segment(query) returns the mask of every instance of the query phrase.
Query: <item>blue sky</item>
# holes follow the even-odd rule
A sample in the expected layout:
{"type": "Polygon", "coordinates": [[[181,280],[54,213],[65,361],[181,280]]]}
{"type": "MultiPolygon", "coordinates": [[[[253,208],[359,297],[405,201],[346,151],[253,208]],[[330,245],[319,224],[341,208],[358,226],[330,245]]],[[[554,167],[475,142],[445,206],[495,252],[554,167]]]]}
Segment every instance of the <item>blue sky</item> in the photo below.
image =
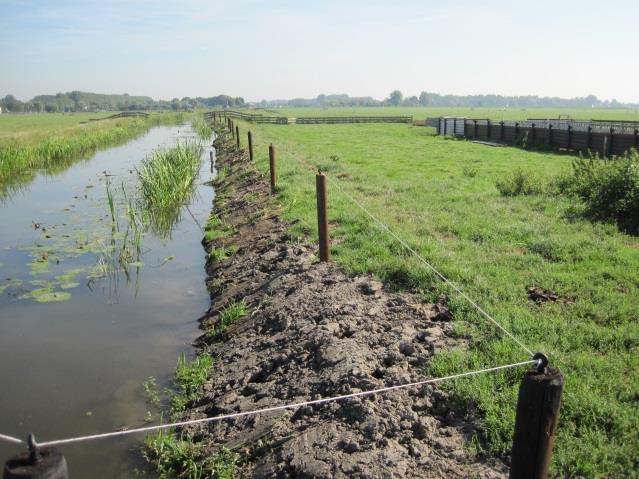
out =
{"type": "Polygon", "coordinates": [[[171,2],[159,0],[74,1],[68,0],[33,1],[0,0],[0,96],[10,93],[25,101],[36,94],[75,90],[149,95],[158,98],[227,94],[244,96],[248,100],[302,97],[313,97],[320,93],[344,93],[382,98],[397,87],[406,95],[418,95],[420,91],[461,94],[492,93],[519,95],[530,94],[571,97],[594,94],[602,98],[639,103],[639,0],[580,1],[544,0],[415,1],[253,0],[216,1],[186,0],[171,2]]]}

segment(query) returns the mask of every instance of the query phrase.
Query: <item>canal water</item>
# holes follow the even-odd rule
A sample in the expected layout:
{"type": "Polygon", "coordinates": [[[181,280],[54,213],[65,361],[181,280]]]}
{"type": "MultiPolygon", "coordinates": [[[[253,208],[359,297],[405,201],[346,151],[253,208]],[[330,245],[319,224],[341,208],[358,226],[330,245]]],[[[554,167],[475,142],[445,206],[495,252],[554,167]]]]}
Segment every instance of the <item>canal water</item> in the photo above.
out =
{"type": "MultiPolygon", "coordinates": [[[[102,151],[54,176],[43,171],[34,181],[0,201],[0,432],[24,439],[32,431],[40,441],[111,431],[120,428],[142,426],[159,422],[158,414],[148,402],[143,383],[153,376],[160,389],[168,385],[180,354],[193,355],[192,341],[198,336],[198,319],[210,305],[205,285],[205,254],[200,242],[214,196],[213,187],[203,184],[215,175],[210,161],[211,139],[203,141],[201,172],[190,205],[183,208],[173,229],[156,234],[151,227],[140,242],[141,258],[129,258],[121,268],[109,268],[109,260],[126,240],[126,231],[115,232],[107,195],[107,183],[113,197],[126,198],[121,185],[135,185],[135,166],[156,148],[197,138],[189,126],[157,127],[125,145],[102,151]]],[[[107,478],[136,477],[144,467],[140,454],[143,435],[62,446],[72,478],[107,478]]],[[[118,228],[125,228],[127,212],[123,201],[114,203],[118,228]]],[[[23,448],[0,443],[0,464],[23,448]]]]}

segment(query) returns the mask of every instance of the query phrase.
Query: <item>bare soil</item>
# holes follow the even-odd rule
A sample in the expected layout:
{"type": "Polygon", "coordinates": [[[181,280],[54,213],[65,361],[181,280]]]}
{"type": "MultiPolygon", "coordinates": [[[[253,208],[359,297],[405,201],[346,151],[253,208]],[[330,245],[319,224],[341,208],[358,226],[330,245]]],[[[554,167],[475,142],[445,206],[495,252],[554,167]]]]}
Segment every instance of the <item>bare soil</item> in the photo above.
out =
{"type": "MultiPolygon", "coordinates": [[[[290,224],[279,218],[276,203],[269,198],[268,184],[246,157],[221,136],[216,140],[218,166],[230,169],[218,188],[215,212],[233,233],[205,244],[207,251],[233,245],[239,249],[232,257],[219,261],[209,260],[207,268],[212,307],[202,321],[203,334],[198,344],[217,358],[211,377],[204,387],[204,396],[189,408],[188,418],[199,418],[345,394],[426,379],[425,370],[430,358],[440,349],[464,346],[451,337],[451,316],[442,297],[437,304],[424,304],[417,295],[387,291],[382,284],[367,276],[348,276],[335,265],[317,262],[317,245],[308,239],[294,242],[287,233],[290,224]],[[243,299],[249,308],[247,316],[234,322],[225,333],[213,338],[210,333],[225,306],[243,299]]],[[[446,394],[434,387],[427,386],[211,424],[194,429],[195,437],[210,445],[212,451],[224,445],[242,453],[241,477],[360,478],[453,478],[460,477],[505,478],[508,470],[502,462],[481,460],[470,455],[463,445],[477,427],[472,418],[459,418],[450,409],[446,394]]]]}

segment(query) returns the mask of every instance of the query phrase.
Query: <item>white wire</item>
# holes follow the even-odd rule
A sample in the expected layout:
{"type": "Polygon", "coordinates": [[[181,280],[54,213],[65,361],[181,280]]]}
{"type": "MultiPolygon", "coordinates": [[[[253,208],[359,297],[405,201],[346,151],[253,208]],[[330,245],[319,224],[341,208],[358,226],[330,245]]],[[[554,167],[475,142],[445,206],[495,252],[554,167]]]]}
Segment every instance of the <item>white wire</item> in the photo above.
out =
{"type": "Polygon", "coordinates": [[[539,365],[541,360],[530,360],[521,362],[479,370],[443,377],[424,380],[410,383],[332,397],[276,406],[255,410],[229,414],[212,417],[160,425],[151,426],[114,432],[49,441],[38,443],[38,447],[53,446],[79,442],[134,434],[204,423],[217,422],[228,419],[232,419],[307,406],[327,403],[347,399],[366,396],[396,390],[437,383],[447,380],[462,378],[489,372],[493,372],[532,364],[539,365]]]}
{"type": "Polygon", "coordinates": [[[25,442],[19,439],[8,435],[0,434],[0,440],[11,443],[19,444],[23,444],[21,443],[25,442]]]}

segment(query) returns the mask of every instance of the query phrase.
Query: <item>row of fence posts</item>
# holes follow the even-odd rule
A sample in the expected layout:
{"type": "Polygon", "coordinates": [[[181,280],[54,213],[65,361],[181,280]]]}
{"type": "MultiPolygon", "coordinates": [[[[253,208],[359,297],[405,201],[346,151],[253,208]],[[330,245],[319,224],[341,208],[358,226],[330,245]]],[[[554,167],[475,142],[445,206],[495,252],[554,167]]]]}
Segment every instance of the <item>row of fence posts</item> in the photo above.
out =
{"type": "MultiPolygon", "coordinates": [[[[510,479],[547,479],[555,439],[564,380],[560,370],[548,368],[548,360],[543,354],[538,353],[532,358],[539,360],[538,366],[526,372],[519,387],[511,460],[510,479]]],[[[37,448],[34,438],[30,434],[28,442],[29,451],[9,459],[4,465],[3,479],[68,479],[67,465],[64,457],[55,447],[37,448]]],[[[330,262],[330,241],[328,217],[328,200],[326,175],[322,172],[317,172],[316,179],[317,216],[319,237],[319,254],[321,262],[330,262]]],[[[276,194],[276,151],[272,142],[269,146],[270,194],[276,194]]],[[[230,118],[226,118],[226,127],[235,139],[237,148],[241,148],[240,141],[239,128],[230,118]]],[[[250,160],[254,160],[252,132],[247,135],[250,160]]],[[[213,120],[222,119],[214,115],[213,120]]]]}

